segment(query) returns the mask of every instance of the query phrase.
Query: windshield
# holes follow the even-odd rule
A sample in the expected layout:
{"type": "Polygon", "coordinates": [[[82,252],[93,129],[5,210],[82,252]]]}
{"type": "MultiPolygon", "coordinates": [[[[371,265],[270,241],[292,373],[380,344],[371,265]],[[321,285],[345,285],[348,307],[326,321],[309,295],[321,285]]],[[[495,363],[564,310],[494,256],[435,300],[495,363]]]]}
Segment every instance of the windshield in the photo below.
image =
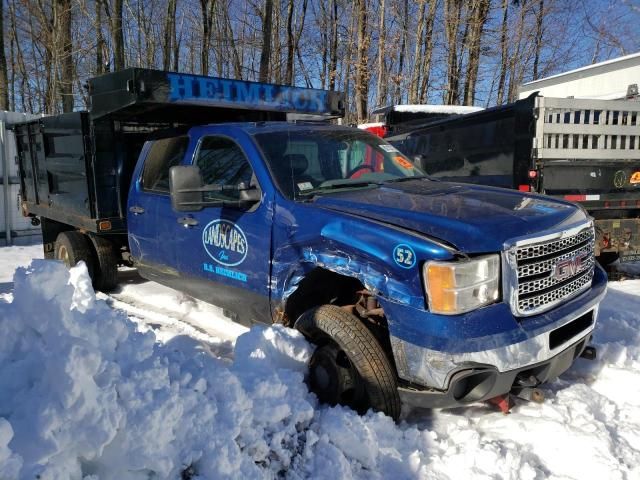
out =
{"type": "Polygon", "coordinates": [[[281,191],[289,198],[307,198],[312,195],[353,188],[367,188],[387,181],[424,176],[424,173],[394,147],[377,137],[361,130],[333,129],[318,128],[301,130],[295,129],[290,130],[255,134],[254,138],[264,153],[268,164],[281,191]]]}

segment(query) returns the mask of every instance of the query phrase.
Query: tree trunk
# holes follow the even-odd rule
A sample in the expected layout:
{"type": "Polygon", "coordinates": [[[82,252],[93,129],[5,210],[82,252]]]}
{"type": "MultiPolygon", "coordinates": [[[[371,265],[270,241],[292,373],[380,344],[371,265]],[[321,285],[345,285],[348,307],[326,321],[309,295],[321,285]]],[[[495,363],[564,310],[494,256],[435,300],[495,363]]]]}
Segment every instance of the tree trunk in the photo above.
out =
{"type": "Polygon", "coordinates": [[[331,25],[331,32],[332,38],[329,57],[330,57],[329,66],[329,90],[335,90],[336,85],[337,69],[338,34],[338,11],[337,0],[330,0],[330,5],[332,18],[331,25]]]}
{"type": "Polygon", "coordinates": [[[420,67],[422,63],[422,48],[424,41],[424,26],[426,10],[426,0],[419,0],[419,13],[417,27],[417,34],[415,43],[414,62],[414,66],[409,87],[409,103],[414,104],[418,102],[418,93],[420,78],[420,67]]]}
{"type": "Polygon", "coordinates": [[[74,105],[73,89],[74,77],[73,51],[71,29],[71,0],[56,0],[54,6],[54,37],[56,40],[54,59],[54,70],[60,70],[60,80],[58,84],[58,88],[64,113],[72,112],[74,105]]]}
{"type": "Polygon", "coordinates": [[[209,75],[209,59],[210,51],[211,33],[213,21],[213,12],[216,0],[200,0],[202,23],[201,61],[201,75],[209,75]]]}
{"type": "Polygon", "coordinates": [[[229,44],[231,49],[233,63],[234,69],[234,78],[239,79],[243,79],[242,65],[239,54],[237,49],[236,40],[234,36],[228,9],[225,8],[224,14],[227,36],[229,40],[229,44]]]}
{"type": "Polygon", "coordinates": [[[163,69],[168,71],[171,67],[171,61],[172,47],[176,41],[176,25],[175,21],[177,4],[177,0],[167,0],[167,7],[164,25],[164,33],[162,49],[163,53],[163,69]]]}
{"type": "Polygon", "coordinates": [[[445,31],[447,43],[447,87],[446,89],[444,103],[448,105],[459,104],[458,51],[457,53],[458,43],[458,36],[462,6],[463,4],[462,0],[445,0],[445,31]]]}
{"type": "Polygon", "coordinates": [[[114,11],[111,20],[111,33],[114,51],[114,70],[117,71],[125,69],[125,51],[124,47],[123,20],[123,0],[114,0],[114,11]]]}
{"type": "Polygon", "coordinates": [[[102,0],[96,0],[95,5],[95,24],[94,22],[96,33],[96,73],[100,75],[109,71],[107,46],[104,37],[102,28],[103,24],[102,13],[103,8],[102,0]]]}
{"type": "Polygon", "coordinates": [[[269,82],[269,73],[271,50],[271,42],[273,17],[272,13],[273,7],[273,0],[265,0],[263,19],[263,26],[262,47],[260,59],[259,81],[264,82],[269,82]]]}
{"type": "Polygon", "coordinates": [[[321,45],[321,70],[320,75],[321,85],[321,89],[325,89],[327,84],[328,76],[328,65],[329,43],[329,37],[328,33],[329,29],[329,24],[327,17],[326,2],[320,2],[319,8],[320,8],[319,18],[314,9],[313,14],[316,19],[320,33],[321,45]]]}
{"type": "Polygon", "coordinates": [[[4,31],[4,1],[0,1],[0,109],[9,110],[9,91],[7,67],[7,62],[5,54],[4,31]]]}
{"type": "Polygon", "coordinates": [[[514,43],[514,49],[509,62],[509,80],[507,102],[511,102],[515,100],[516,93],[516,89],[519,83],[517,72],[517,68],[520,62],[524,63],[521,58],[522,43],[525,24],[526,10],[527,7],[526,0],[520,0],[520,14],[516,28],[516,39],[514,43]]]}
{"type": "Polygon", "coordinates": [[[368,114],[367,109],[368,85],[369,76],[368,67],[368,39],[366,34],[367,16],[367,7],[366,0],[356,0],[354,4],[357,16],[357,50],[355,88],[355,96],[357,119],[358,123],[366,122],[368,114]]]}
{"type": "Polygon", "coordinates": [[[470,17],[471,24],[468,45],[468,62],[467,75],[464,90],[464,105],[473,105],[475,98],[475,92],[479,66],[480,61],[481,41],[484,27],[487,20],[490,4],[490,0],[474,0],[472,7],[472,11],[470,17]]]}
{"type": "Polygon", "coordinates": [[[289,0],[287,10],[287,23],[286,27],[287,39],[287,54],[286,63],[285,84],[293,85],[293,66],[295,49],[294,40],[293,24],[294,4],[294,0],[289,0]]]}
{"type": "Polygon", "coordinates": [[[508,10],[509,0],[502,0],[503,16],[501,26],[501,32],[500,41],[501,55],[500,74],[498,83],[497,100],[496,99],[497,105],[503,105],[508,63],[508,48],[507,39],[508,17],[508,10]]]}
{"type": "Polygon", "coordinates": [[[539,64],[540,54],[543,42],[543,36],[544,6],[544,0],[539,0],[539,7],[538,12],[536,18],[536,32],[534,41],[535,43],[535,49],[533,69],[533,80],[537,80],[539,76],[539,64]]]}
{"type": "Polygon", "coordinates": [[[385,25],[385,0],[379,0],[379,30],[378,51],[377,72],[376,103],[379,107],[384,104],[387,94],[387,79],[385,63],[385,42],[386,38],[385,25]]]}
{"type": "Polygon", "coordinates": [[[421,66],[422,77],[420,87],[418,99],[419,103],[426,103],[430,76],[430,72],[433,49],[434,45],[433,36],[433,29],[437,11],[438,0],[430,0],[429,12],[426,21],[425,33],[424,40],[425,44],[424,48],[423,59],[421,66]]]}
{"type": "Polygon", "coordinates": [[[398,67],[395,81],[396,85],[394,98],[394,102],[398,104],[402,102],[402,79],[404,75],[404,65],[409,32],[409,15],[408,0],[404,0],[403,8],[402,27],[402,39],[399,54],[398,63],[398,67]]]}

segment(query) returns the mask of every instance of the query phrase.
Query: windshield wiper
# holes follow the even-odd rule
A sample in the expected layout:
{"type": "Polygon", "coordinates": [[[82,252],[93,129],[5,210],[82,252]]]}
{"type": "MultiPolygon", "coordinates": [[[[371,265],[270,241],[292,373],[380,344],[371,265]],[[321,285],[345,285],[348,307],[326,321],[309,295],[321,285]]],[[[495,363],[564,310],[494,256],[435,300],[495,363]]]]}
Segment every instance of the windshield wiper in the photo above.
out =
{"type": "Polygon", "coordinates": [[[365,181],[359,182],[350,182],[338,183],[322,186],[317,187],[313,189],[304,191],[299,193],[298,196],[302,196],[306,197],[310,195],[315,195],[330,192],[334,190],[354,188],[360,188],[372,186],[379,186],[383,184],[383,182],[365,181]]]}
{"type": "Polygon", "coordinates": [[[417,180],[426,179],[430,178],[426,175],[419,175],[417,176],[401,177],[384,181],[383,184],[392,183],[403,182],[413,180],[417,180]]]}

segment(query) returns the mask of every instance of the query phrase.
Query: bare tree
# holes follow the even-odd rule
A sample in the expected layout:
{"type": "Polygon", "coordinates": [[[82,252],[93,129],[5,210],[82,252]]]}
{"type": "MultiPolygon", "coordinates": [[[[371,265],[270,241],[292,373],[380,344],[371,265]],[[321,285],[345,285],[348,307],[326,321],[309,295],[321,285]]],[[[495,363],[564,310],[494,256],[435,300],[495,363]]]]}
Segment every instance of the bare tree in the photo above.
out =
{"type": "Polygon", "coordinates": [[[419,103],[426,103],[431,70],[432,56],[434,45],[434,25],[438,4],[438,0],[429,0],[430,5],[425,27],[424,44],[424,50],[422,54],[422,61],[420,65],[421,73],[421,77],[418,99],[419,103]]]}
{"type": "Polygon", "coordinates": [[[354,7],[356,11],[357,19],[357,52],[356,65],[355,88],[355,98],[357,118],[359,123],[366,121],[368,114],[367,110],[368,88],[369,73],[368,68],[368,51],[369,41],[366,30],[367,24],[367,0],[355,0],[354,7]]]}
{"type": "MultiPolygon", "coordinates": [[[[163,49],[162,47],[163,55],[163,69],[168,70],[171,68],[171,57],[173,46],[176,42],[176,16],[177,0],[167,0],[167,6],[164,26],[163,49]]],[[[172,53],[176,53],[175,49],[172,53]]]]}
{"type": "Polygon", "coordinates": [[[114,69],[116,72],[125,68],[125,50],[123,24],[123,0],[114,0],[111,8],[110,9],[108,0],[103,0],[106,14],[109,21],[111,39],[113,47],[114,63],[114,69]]]}
{"type": "Polygon", "coordinates": [[[376,95],[376,105],[382,105],[387,94],[387,78],[385,64],[385,32],[386,28],[385,21],[385,0],[380,0],[379,5],[379,21],[378,30],[379,34],[378,43],[377,78],[376,95]]]}
{"type": "Polygon", "coordinates": [[[202,25],[201,60],[201,71],[202,75],[208,75],[209,71],[209,61],[211,37],[211,33],[213,21],[213,13],[215,6],[216,0],[200,0],[202,25]]]}
{"type": "Polygon", "coordinates": [[[447,43],[447,85],[445,93],[444,104],[451,105],[459,103],[459,78],[458,55],[458,38],[463,4],[463,0],[444,0],[445,16],[445,31],[447,43]]]}
{"type": "Polygon", "coordinates": [[[260,58],[260,62],[259,81],[264,82],[269,81],[269,65],[271,53],[271,43],[273,19],[273,0],[265,0],[263,19],[263,25],[262,48],[260,58]]]}
{"type": "Polygon", "coordinates": [[[467,75],[464,90],[464,105],[474,105],[476,85],[480,61],[480,52],[481,40],[484,27],[487,20],[490,4],[490,0],[474,0],[471,7],[470,20],[470,30],[466,47],[468,52],[467,75]]]}
{"type": "Polygon", "coordinates": [[[103,0],[95,0],[95,20],[94,27],[96,31],[96,74],[102,74],[109,71],[109,57],[106,42],[103,33],[103,27],[102,12],[104,7],[103,4],[103,0]]]}
{"type": "Polygon", "coordinates": [[[502,9],[503,11],[500,34],[500,49],[501,53],[500,64],[500,73],[498,82],[497,99],[497,104],[500,105],[504,102],[504,96],[508,64],[509,61],[508,56],[508,45],[507,41],[508,23],[508,14],[509,0],[502,0],[502,9]]]}
{"type": "Polygon", "coordinates": [[[329,58],[329,90],[335,90],[336,84],[337,71],[338,33],[338,9],[337,0],[330,0],[331,20],[331,40],[329,58]]]}
{"type": "Polygon", "coordinates": [[[71,31],[71,22],[72,18],[71,9],[71,0],[55,0],[53,12],[53,25],[56,42],[54,56],[54,64],[59,71],[59,81],[57,82],[62,103],[62,107],[63,112],[72,112],[74,106],[73,87],[75,76],[73,58],[73,49],[71,31]]]}
{"type": "Polygon", "coordinates": [[[542,48],[543,40],[543,26],[545,10],[544,9],[544,0],[538,0],[538,11],[536,17],[536,29],[534,41],[535,43],[535,49],[533,69],[533,78],[534,80],[538,79],[538,70],[540,57],[540,53],[542,48]]]}

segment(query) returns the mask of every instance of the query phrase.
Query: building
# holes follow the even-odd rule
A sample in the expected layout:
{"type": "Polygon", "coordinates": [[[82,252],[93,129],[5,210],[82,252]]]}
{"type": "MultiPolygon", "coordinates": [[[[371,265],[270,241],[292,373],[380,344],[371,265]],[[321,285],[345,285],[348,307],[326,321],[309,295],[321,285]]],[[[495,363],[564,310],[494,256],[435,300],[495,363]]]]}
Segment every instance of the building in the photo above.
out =
{"type": "Polygon", "coordinates": [[[640,52],[583,67],[556,75],[526,83],[519,87],[519,99],[527,98],[533,92],[539,91],[541,95],[546,97],[567,98],[567,97],[612,100],[624,99],[638,96],[638,85],[640,85],[640,52]]]}

